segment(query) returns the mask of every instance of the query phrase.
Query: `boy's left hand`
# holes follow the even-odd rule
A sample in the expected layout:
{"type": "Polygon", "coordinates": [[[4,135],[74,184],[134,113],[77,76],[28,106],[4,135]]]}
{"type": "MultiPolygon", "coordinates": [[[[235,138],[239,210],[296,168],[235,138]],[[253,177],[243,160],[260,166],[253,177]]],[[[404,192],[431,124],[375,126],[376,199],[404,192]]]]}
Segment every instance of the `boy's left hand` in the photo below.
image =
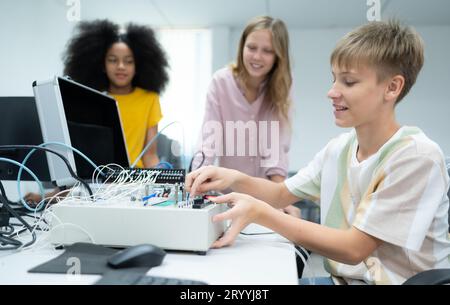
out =
{"type": "Polygon", "coordinates": [[[211,201],[219,204],[221,203],[225,204],[226,202],[232,208],[226,212],[213,216],[213,222],[231,220],[231,226],[226,232],[224,236],[217,240],[212,246],[212,248],[217,248],[232,245],[239,234],[246,226],[258,219],[262,209],[267,204],[251,196],[239,193],[232,193],[211,199],[211,201]]]}

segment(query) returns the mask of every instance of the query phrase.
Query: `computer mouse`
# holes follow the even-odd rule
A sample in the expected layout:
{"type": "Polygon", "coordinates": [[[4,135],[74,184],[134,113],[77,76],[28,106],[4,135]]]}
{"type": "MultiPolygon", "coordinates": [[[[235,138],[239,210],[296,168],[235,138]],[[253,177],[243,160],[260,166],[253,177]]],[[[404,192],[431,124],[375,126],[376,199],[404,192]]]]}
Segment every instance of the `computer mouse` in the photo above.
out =
{"type": "Polygon", "coordinates": [[[148,244],[142,244],[127,248],[116,253],[109,257],[107,261],[109,266],[113,268],[120,268],[143,267],[152,267],[159,266],[162,262],[167,252],[156,246],[148,244]]]}

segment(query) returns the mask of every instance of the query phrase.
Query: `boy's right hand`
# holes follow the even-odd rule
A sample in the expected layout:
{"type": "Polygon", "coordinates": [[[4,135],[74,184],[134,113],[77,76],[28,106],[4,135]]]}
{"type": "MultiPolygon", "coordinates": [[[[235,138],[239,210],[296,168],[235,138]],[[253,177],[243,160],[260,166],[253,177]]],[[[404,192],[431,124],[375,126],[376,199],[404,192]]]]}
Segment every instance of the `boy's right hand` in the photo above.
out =
{"type": "Polygon", "coordinates": [[[186,178],[186,190],[193,196],[213,190],[220,191],[228,188],[236,181],[238,172],[234,170],[219,167],[211,166],[207,166],[198,169],[190,173],[186,178]]]}

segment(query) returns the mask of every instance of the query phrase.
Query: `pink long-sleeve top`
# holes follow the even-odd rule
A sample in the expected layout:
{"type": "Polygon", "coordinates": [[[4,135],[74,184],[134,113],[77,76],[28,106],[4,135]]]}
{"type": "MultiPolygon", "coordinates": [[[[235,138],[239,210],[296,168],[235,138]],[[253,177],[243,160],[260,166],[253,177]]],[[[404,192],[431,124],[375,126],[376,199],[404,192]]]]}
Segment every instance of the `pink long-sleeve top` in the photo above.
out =
{"type": "MultiPolygon", "coordinates": [[[[280,175],[286,177],[288,172],[288,154],[290,147],[291,134],[289,125],[285,120],[281,120],[265,99],[264,83],[261,85],[260,94],[254,102],[249,103],[234,77],[229,66],[217,71],[214,75],[208,91],[204,119],[202,127],[199,149],[204,152],[206,157],[202,166],[214,164],[217,157],[219,166],[238,170],[252,176],[266,178],[273,175],[280,175]]],[[[201,154],[196,154],[193,164],[193,169],[199,167],[202,160],[201,154]]]]}

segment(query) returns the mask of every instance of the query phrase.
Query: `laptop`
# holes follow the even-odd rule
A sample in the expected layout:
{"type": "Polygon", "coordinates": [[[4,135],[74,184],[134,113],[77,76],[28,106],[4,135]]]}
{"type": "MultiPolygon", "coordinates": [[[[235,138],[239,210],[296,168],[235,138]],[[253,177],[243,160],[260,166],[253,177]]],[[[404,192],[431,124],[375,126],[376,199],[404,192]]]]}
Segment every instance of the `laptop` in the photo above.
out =
{"type": "MultiPolygon", "coordinates": [[[[44,142],[62,142],[79,150],[89,158],[97,165],[104,165],[114,163],[126,167],[130,166],[124,135],[117,103],[112,97],[76,82],[68,78],[55,76],[52,80],[32,83],[44,142]]],[[[68,186],[75,183],[64,163],[54,154],[47,153],[47,158],[51,180],[58,186],[68,186]]],[[[81,179],[91,180],[94,169],[86,160],[68,149],[57,146],[49,146],[66,157],[74,170],[81,179]]]]}

